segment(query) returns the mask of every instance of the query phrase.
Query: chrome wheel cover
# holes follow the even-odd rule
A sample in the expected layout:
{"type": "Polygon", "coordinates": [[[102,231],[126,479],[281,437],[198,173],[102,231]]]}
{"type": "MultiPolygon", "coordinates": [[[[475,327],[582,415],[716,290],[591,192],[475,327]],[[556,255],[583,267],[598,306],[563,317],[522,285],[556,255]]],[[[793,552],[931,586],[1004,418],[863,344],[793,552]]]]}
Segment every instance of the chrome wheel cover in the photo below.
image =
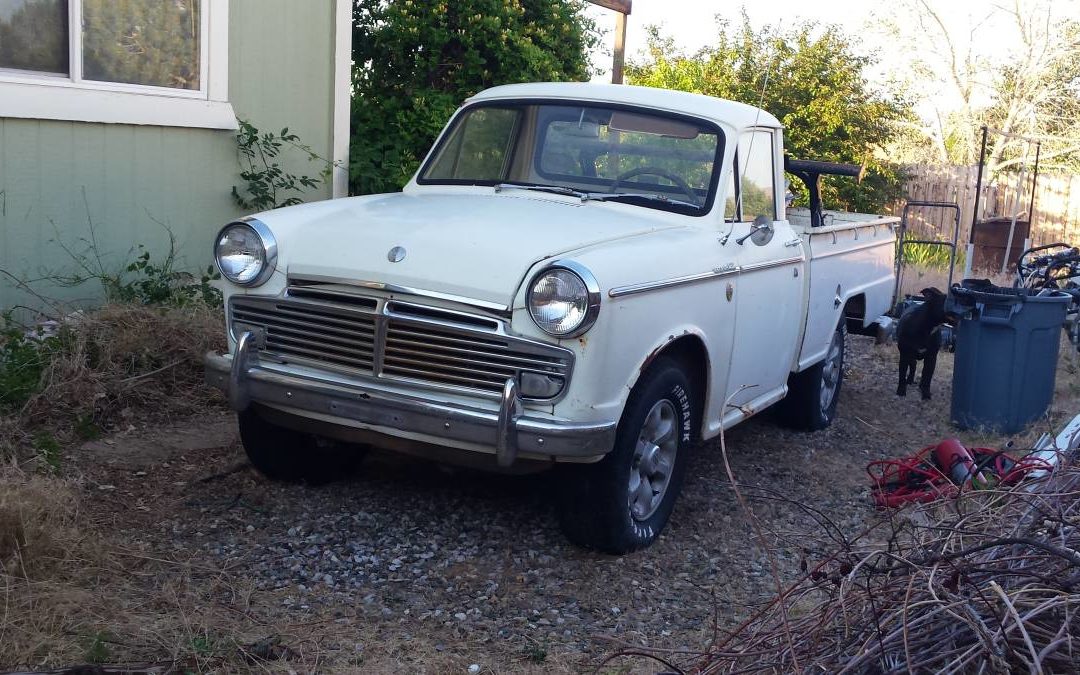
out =
{"type": "Polygon", "coordinates": [[[837,331],[834,336],[823,364],[820,393],[820,409],[823,415],[827,414],[837,394],[842,376],[842,334],[837,331]]]}
{"type": "Polygon", "coordinates": [[[664,399],[654,404],[646,416],[639,435],[630,471],[628,487],[628,499],[631,517],[637,521],[645,521],[654,514],[662,502],[669,485],[678,449],[678,417],[675,406],[671,401],[664,399]]]}

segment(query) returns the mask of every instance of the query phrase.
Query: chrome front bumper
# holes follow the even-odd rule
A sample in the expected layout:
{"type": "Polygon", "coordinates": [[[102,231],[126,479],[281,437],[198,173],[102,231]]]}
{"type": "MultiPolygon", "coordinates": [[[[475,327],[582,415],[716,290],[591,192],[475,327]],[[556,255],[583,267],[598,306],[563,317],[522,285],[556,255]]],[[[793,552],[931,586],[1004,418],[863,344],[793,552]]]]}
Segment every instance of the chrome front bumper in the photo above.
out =
{"type": "Polygon", "coordinates": [[[347,424],[356,424],[391,436],[424,437],[430,442],[448,441],[493,450],[500,467],[511,467],[520,453],[536,458],[594,458],[608,453],[614,444],[616,423],[612,422],[580,424],[528,416],[519,397],[514,380],[507,380],[497,412],[427,399],[362,385],[344,385],[267,369],[259,366],[255,336],[245,332],[238,338],[235,355],[207,354],[205,361],[207,383],[225,392],[233,409],[241,412],[255,402],[296,412],[336,418],[347,424]]]}

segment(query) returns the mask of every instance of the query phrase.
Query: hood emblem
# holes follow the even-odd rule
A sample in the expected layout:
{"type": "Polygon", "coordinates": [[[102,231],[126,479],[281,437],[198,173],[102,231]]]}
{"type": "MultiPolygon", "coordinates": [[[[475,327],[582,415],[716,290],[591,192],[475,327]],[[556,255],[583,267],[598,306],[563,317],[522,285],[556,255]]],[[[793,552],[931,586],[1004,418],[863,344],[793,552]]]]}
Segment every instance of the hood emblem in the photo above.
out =
{"type": "Polygon", "coordinates": [[[405,248],[401,246],[395,246],[390,249],[387,255],[387,259],[392,263],[401,262],[406,256],[407,252],[405,248]]]}

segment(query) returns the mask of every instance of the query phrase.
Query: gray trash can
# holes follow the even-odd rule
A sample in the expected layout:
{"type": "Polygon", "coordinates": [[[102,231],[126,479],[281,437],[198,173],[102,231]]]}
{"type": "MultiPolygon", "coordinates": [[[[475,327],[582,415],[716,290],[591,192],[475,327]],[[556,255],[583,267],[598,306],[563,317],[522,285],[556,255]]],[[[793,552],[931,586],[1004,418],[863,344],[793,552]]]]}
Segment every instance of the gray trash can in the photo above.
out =
{"type": "Polygon", "coordinates": [[[957,325],[951,408],[951,420],[961,429],[983,429],[1004,434],[1016,434],[1046,413],[1053,398],[1062,325],[1072,296],[1058,291],[1044,291],[1034,295],[1028,290],[995,286],[984,280],[965,280],[951,289],[950,308],[962,317],[957,325]]]}

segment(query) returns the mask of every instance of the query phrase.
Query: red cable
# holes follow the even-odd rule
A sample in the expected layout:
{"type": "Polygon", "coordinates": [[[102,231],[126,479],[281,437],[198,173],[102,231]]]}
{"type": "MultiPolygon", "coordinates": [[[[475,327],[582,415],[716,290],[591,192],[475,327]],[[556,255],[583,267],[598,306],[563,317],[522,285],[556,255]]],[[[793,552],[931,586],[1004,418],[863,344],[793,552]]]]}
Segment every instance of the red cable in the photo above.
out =
{"type": "MultiPolygon", "coordinates": [[[[866,470],[872,482],[875,505],[881,509],[898,507],[908,503],[927,502],[958,496],[962,486],[957,486],[934,461],[932,456],[937,444],[924,448],[911,457],[873,461],[867,465],[866,470]]],[[[969,450],[980,472],[989,469],[996,480],[996,485],[1013,485],[1023,479],[1029,472],[1037,470],[1052,470],[1053,466],[1043,459],[1026,456],[1018,459],[1004,452],[986,448],[973,448],[969,450]]]]}

